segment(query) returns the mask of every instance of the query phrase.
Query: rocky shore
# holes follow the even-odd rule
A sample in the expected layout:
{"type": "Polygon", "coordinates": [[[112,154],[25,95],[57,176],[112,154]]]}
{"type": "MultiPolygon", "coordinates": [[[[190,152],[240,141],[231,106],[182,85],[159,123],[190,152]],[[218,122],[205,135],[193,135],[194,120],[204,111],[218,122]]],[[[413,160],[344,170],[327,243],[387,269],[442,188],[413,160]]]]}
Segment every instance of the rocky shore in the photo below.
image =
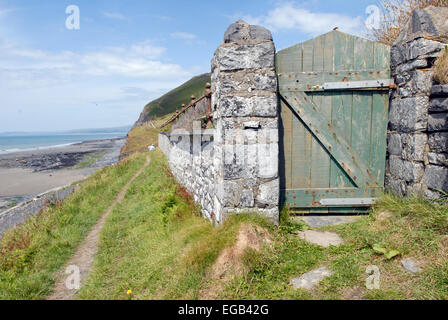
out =
{"type": "Polygon", "coordinates": [[[125,138],[84,142],[62,147],[19,152],[0,155],[0,212],[1,212],[23,201],[27,201],[48,190],[64,186],[86,178],[100,168],[117,163],[119,159],[120,151],[125,143],[125,138]]]}

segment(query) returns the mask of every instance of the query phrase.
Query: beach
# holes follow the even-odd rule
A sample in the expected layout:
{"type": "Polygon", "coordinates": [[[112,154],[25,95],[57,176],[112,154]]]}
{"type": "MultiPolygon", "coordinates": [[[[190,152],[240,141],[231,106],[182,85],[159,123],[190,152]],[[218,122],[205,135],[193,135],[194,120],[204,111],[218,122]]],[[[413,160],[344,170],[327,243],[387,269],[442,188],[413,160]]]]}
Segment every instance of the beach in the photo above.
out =
{"type": "Polygon", "coordinates": [[[49,190],[68,185],[84,179],[88,177],[100,168],[117,163],[119,159],[120,151],[125,143],[125,138],[119,138],[84,142],[65,146],[3,154],[0,155],[0,212],[9,208],[17,204],[30,199],[49,190]]]}

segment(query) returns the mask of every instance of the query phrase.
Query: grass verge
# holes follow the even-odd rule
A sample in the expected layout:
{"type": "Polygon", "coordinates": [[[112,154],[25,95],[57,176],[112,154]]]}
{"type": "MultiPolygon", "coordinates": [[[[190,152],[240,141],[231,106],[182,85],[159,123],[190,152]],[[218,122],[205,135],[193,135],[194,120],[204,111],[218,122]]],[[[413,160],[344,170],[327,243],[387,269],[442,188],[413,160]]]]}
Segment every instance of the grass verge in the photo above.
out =
{"type": "MultiPolygon", "coordinates": [[[[200,216],[199,211],[183,188],[176,184],[167,167],[166,159],[159,150],[151,153],[151,163],[130,187],[123,201],[115,207],[108,219],[100,237],[99,250],[92,270],[85,284],[77,295],[77,299],[202,299],[206,298],[241,299],[448,299],[448,205],[443,203],[434,203],[417,198],[407,199],[385,195],[371,211],[369,216],[362,216],[354,223],[322,228],[339,234],[345,242],[340,246],[325,248],[308,243],[298,237],[297,232],[309,228],[286,210],[282,211],[280,227],[275,229],[260,218],[244,215],[230,217],[223,225],[216,227],[200,216]],[[323,280],[312,290],[293,290],[289,283],[291,279],[324,265],[334,273],[323,280]],[[365,284],[369,276],[366,272],[367,266],[377,266],[380,271],[380,289],[368,290],[365,284]],[[420,273],[410,274],[401,265],[402,258],[414,258],[422,269],[420,273]],[[374,248],[397,251],[396,257],[388,258],[374,248]],[[265,245],[253,241],[261,234],[265,245]]],[[[0,298],[41,298],[50,293],[54,274],[69,257],[124,183],[143,164],[143,156],[135,156],[120,166],[102,171],[61,207],[52,209],[11,232],[1,241],[0,298]]]]}
{"type": "Polygon", "coordinates": [[[81,169],[86,168],[93,165],[100,159],[106,155],[106,152],[105,151],[101,152],[93,153],[85,155],[83,159],[75,166],[75,169],[81,169]]]}
{"type": "Polygon", "coordinates": [[[369,216],[364,216],[354,223],[322,228],[337,233],[344,239],[344,244],[338,247],[323,248],[308,244],[297,237],[293,231],[280,229],[275,232],[274,248],[250,257],[250,272],[243,277],[237,278],[229,284],[222,296],[231,299],[408,299],[448,299],[448,205],[433,203],[417,198],[407,199],[386,195],[372,210],[369,216]],[[289,284],[289,279],[324,265],[334,272],[332,276],[325,279],[313,291],[293,290],[289,284]],[[380,269],[380,289],[367,290],[365,282],[368,276],[366,268],[373,265],[380,269]],[[400,259],[410,257],[414,258],[422,269],[422,273],[410,274],[401,266],[400,259]],[[397,250],[400,254],[390,260],[373,250],[374,245],[397,250]]]}
{"type": "Polygon", "coordinates": [[[421,199],[404,199],[387,195],[372,209],[370,215],[361,217],[355,223],[323,228],[337,233],[344,239],[344,244],[338,247],[324,248],[302,241],[296,233],[307,228],[305,224],[290,218],[287,210],[283,210],[280,228],[269,227],[263,220],[250,216],[236,216],[229,218],[225,224],[216,228],[200,217],[198,211],[184,190],[175,184],[167,169],[165,158],[157,151],[152,158],[152,163],[138,179],[128,193],[125,200],[114,211],[107,222],[101,238],[100,250],[95,262],[93,272],[79,294],[79,299],[199,299],[203,298],[244,299],[448,299],[448,207],[443,204],[432,203],[421,199]],[[221,266],[230,269],[236,264],[244,263],[243,271],[216,276],[215,266],[226,254],[232,256],[236,252],[232,249],[239,243],[239,231],[248,225],[268,230],[270,242],[260,250],[246,249],[241,261],[229,260],[221,266]],[[313,291],[293,290],[289,283],[291,279],[321,266],[326,266],[333,271],[333,275],[325,279],[313,291]],[[380,269],[380,290],[367,290],[365,283],[368,276],[365,269],[373,264],[380,269]],[[424,271],[417,274],[410,274],[403,269],[399,259],[413,257],[424,271]],[[398,256],[388,259],[374,250],[375,245],[399,251],[398,256]],[[127,294],[128,290],[132,290],[132,297],[127,294]]]}
{"type": "Polygon", "coordinates": [[[0,241],[0,299],[42,299],[50,294],[55,280],[54,275],[70,257],[92,227],[114,199],[120,190],[131,177],[143,164],[145,159],[142,155],[114,166],[102,169],[86,180],[78,191],[66,200],[60,206],[52,207],[29,219],[23,224],[7,232],[0,241]]]}
{"type": "Polygon", "coordinates": [[[158,140],[158,130],[154,128],[146,126],[136,127],[132,128],[128,135],[125,146],[121,149],[121,158],[124,158],[136,153],[147,151],[147,148],[151,145],[156,145],[158,140]]]}
{"type": "Polygon", "coordinates": [[[100,240],[99,253],[96,258],[93,271],[77,297],[81,299],[128,299],[127,291],[131,290],[134,299],[198,299],[202,287],[207,279],[207,272],[222,250],[234,242],[240,225],[257,218],[244,216],[234,217],[222,226],[216,228],[209,222],[201,217],[193,202],[184,189],[177,185],[168,170],[165,157],[158,151],[151,153],[151,163],[129,189],[124,201],[116,207],[107,221],[100,240]]]}

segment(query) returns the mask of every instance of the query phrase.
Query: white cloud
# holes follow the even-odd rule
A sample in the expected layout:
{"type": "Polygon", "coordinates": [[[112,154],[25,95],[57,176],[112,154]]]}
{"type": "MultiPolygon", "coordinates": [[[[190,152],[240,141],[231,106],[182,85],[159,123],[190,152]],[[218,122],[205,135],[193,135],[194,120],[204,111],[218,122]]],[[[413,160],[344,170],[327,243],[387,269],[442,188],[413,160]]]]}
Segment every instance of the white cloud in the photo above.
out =
{"type": "Polygon", "coordinates": [[[95,52],[80,53],[65,51],[54,53],[46,51],[21,47],[11,43],[0,43],[0,68],[2,72],[0,78],[11,84],[23,83],[23,78],[28,79],[36,75],[36,83],[44,84],[53,80],[68,80],[79,76],[139,78],[153,79],[183,77],[189,75],[188,71],[183,69],[180,65],[160,61],[160,58],[167,48],[154,46],[148,42],[144,42],[125,47],[114,47],[95,52]]]}
{"type": "MultiPolygon", "coordinates": [[[[4,131],[38,131],[61,130],[90,127],[109,127],[134,123],[145,104],[181,84],[199,72],[193,68],[187,69],[178,64],[169,61],[166,57],[167,48],[148,41],[138,42],[120,46],[106,47],[96,50],[84,51],[76,49],[70,50],[43,50],[38,47],[32,48],[17,42],[20,37],[5,34],[7,24],[3,23],[11,10],[0,9],[0,83],[0,128],[4,131]]],[[[121,19],[126,16],[109,13],[109,18],[121,19]]]]}
{"type": "Polygon", "coordinates": [[[273,31],[290,30],[298,30],[313,37],[330,31],[337,26],[341,31],[353,34],[361,34],[364,30],[364,23],[361,16],[354,17],[342,14],[319,12],[313,12],[309,10],[297,7],[291,3],[287,3],[270,11],[265,15],[256,17],[248,15],[244,16],[243,19],[250,24],[258,24],[266,27],[273,31]]]}
{"type": "Polygon", "coordinates": [[[126,18],[123,14],[114,12],[107,12],[103,11],[102,14],[107,18],[121,20],[126,20],[126,18]]]}
{"type": "Polygon", "coordinates": [[[177,64],[165,62],[163,58],[166,48],[154,45],[147,41],[126,46],[107,48],[97,51],[85,52],[63,51],[55,52],[28,48],[15,43],[4,41],[0,38],[0,94],[2,102],[0,108],[0,127],[3,131],[32,130],[58,130],[88,127],[103,127],[130,124],[135,121],[145,104],[184,82],[193,75],[193,70],[187,70],[177,64]]]}
{"type": "Polygon", "coordinates": [[[185,32],[173,32],[175,33],[171,33],[171,37],[178,39],[188,40],[192,40],[197,38],[198,37],[194,34],[185,32]]]}

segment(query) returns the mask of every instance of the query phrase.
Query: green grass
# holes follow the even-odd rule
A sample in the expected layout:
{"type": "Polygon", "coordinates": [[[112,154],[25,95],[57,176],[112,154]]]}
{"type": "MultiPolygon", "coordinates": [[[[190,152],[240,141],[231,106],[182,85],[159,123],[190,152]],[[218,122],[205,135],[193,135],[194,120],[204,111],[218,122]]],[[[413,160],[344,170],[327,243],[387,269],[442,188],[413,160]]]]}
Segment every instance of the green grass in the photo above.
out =
{"type": "Polygon", "coordinates": [[[125,146],[121,149],[121,157],[123,158],[127,157],[136,153],[147,151],[149,146],[153,145],[157,145],[158,137],[158,130],[151,127],[143,126],[135,127],[130,130],[127,137],[125,146]]]}
{"type": "Polygon", "coordinates": [[[147,104],[140,116],[138,123],[142,124],[150,119],[153,119],[167,115],[181,109],[181,104],[188,104],[191,100],[190,98],[192,94],[197,98],[203,95],[205,90],[205,84],[211,81],[209,72],[195,77],[159,98],[147,104]]]}
{"type": "Polygon", "coordinates": [[[407,199],[386,195],[372,210],[371,215],[363,217],[353,224],[322,228],[337,232],[344,240],[344,245],[326,249],[307,244],[292,233],[279,230],[275,233],[276,245],[272,250],[266,250],[251,259],[250,272],[242,278],[236,280],[229,285],[223,297],[237,299],[351,299],[350,292],[359,287],[362,299],[448,299],[448,205],[433,203],[417,198],[407,199]],[[332,276],[322,281],[318,288],[310,292],[303,290],[293,291],[288,284],[290,279],[324,264],[334,272],[332,276]],[[380,290],[367,290],[365,284],[367,276],[366,269],[369,265],[378,265],[381,275],[380,290]],[[422,273],[411,275],[402,268],[398,260],[403,257],[411,257],[416,259],[423,269],[422,273]],[[399,250],[400,256],[389,261],[384,255],[378,254],[371,248],[375,243],[399,250]]]}
{"type": "Polygon", "coordinates": [[[86,168],[93,165],[107,153],[104,150],[103,152],[93,153],[85,155],[83,159],[77,164],[75,168],[77,169],[81,169],[86,168]]]}
{"type": "Polygon", "coordinates": [[[0,299],[42,299],[50,294],[55,280],[55,274],[71,256],[101,215],[111,203],[121,189],[130,178],[143,164],[146,159],[142,156],[133,159],[111,167],[102,169],[84,182],[81,188],[61,205],[51,208],[28,220],[23,224],[7,232],[0,241],[0,299]]]}
{"type": "Polygon", "coordinates": [[[168,172],[165,157],[157,151],[151,154],[151,163],[128,191],[124,201],[116,207],[107,221],[100,240],[99,253],[96,258],[93,271],[77,297],[81,299],[125,299],[127,290],[132,290],[135,299],[197,299],[202,286],[207,279],[206,272],[213,263],[221,250],[235,241],[235,236],[241,223],[255,219],[254,217],[239,216],[231,219],[221,227],[216,228],[208,221],[200,217],[198,210],[182,188],[175,184],[174,180],[168,172]]]}
{"type": "Polygon", "coordinates": [[[438,83],[442,85],[444,85],[448,84],[448,46],[445,46],[445,48],[441,54],[438,58],[433,69],[434,75],[434,80],[438,83]]]}
{"type": "MultiPolygon", "coordinates": [[[[338,247],[323,248],[301,240],[296,233],[309,227],[289,216],[288,210],[283,210],[279,229],[268,225],[260,218],[244,215],[230,217],[222,226],[216,227],[200,216],[199,211],[183,188],[176,184],[167,167],[166,159],[159,150],[151,153],[151,163],[131,185],[122,203],[118,204],[108,218],[101,234],[98,253],[92,270],[85,284],[77,295],[77,299],[126,299],[130,297],[126,292],[132,289],[132,299],[199,299],[213,286],[217,287],[220,299],[448,299],[448,206],[444,203],[434,203],[417,198],[407,199],[385,195],[371,211],[369,216],[363,216],[354,223],[322,228],[336,232],[344,239],[344,244],[338,247]],[[211,275],[218,256],[233,245],[242,226],[248,224],[262,227],[269,232],[271,243],[260,251],[248,250],[241,259],[245,271],[220,282],[211,275]],[[320,266],[326,266],[333,271],[333,275],[325,279],[312,291],[293,290],[289,283],[291,279],[320,266]],[[366,268],[371,265],[379,266],[380,274],[380,290],[366,290],[366,268]],[[401,266],[400,259],[410,257],[418,261],[423,271],[417,274],[409,274],[401,266]],[[373,250],[374,245],[399,250],[399,256],[389,259],[373,250]]],[[[0,298],[15,299],[35,299],[44,297],[50,293],[55,273],[67,260],[127,179],[143,164],[144,156],[137,155],[118,167],[105,169],[87,182],[82,189],[60,207],[51,209],[9,233],[1,242],[0,298]]]]}
{"type": "Polygon", "coordinates": [[[167,173],[165,158],[156,152],[152,163],[129,191],[125,201],[116,209],[110,218],[102,235],[100,252],[95,262],[94,270],[77,298],[84,299],[126,299],[126,290],[132,290],[134,299],[199,299],[202,291],[213,283],[210,274],[211,267],[222,250],[231,246],[236,240],[236,233],[244,222],[259,225],[269,230],[273,244],[259,252],[249,249],[243,259],[248,272],[223,284],[219,297],[223,299],[354,299],[353,291],[362,299],[448,299],[448,261],[447,252],[448,210],[446,205],[428,202],[421,199],[406,199],[385,195],[369,216],[364,216],[352,224],[322,228],[339,233],[344,240],[344,244],[339,247],[322,248],[299,239],[295,233],[308,227],[303,223],[298,223],[291,219],[287,210],[283,210],[280,228],[269,227],[262,221],[249,216],[231,217],[224,226],[215,228],[198,216],[193,204],[167,173]],[[324,265],[333,270],[334,274],[325,280],[313,291],[293,290],[289,283],[292,278],[324,265]],[[381,274],[381,286],[379,290],[366,290],[366,268],[370,265],[379,266],[381,274]],[[424,272],[414,275],[409,274],[400,266],[399,259],[403,257],[412,257],[421,263],[424,272]],[[372,249],[374,243],[399,250],[400,256],[390,260],[372,249]]]}

